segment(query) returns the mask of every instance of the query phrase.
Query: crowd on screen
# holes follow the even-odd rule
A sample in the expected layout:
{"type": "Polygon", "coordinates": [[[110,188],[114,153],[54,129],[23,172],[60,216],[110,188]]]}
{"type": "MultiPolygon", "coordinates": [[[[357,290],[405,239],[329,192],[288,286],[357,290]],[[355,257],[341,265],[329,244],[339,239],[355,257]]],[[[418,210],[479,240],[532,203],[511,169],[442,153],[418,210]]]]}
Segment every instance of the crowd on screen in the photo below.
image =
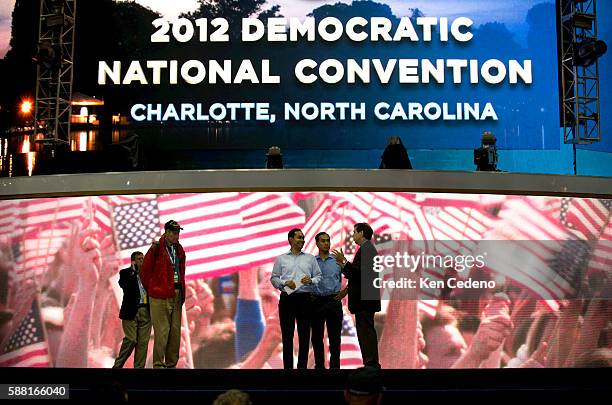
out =
{"type": "MultiPolygon", "coordinates": [[[[558,299],[554,306],[536,296],[528,289],[509,281],[503,290],[483,290],[477,294],[458,291],[438,297],[432,310],[424,310],[418,300],[389,299],[374,317],[381,368],[491,368],[514,367],[609,367],[612,363],[612,306],[607,299],[558,299]]],[[[0,366],[60,367],[112,367],[122,342],[123,332],[118,314],[121,301],[116,288],[117,274],[122,266],[119,251],[111,234],[101,231],[91,218],[68,221],[68,225],[54,231],[61,234],[61,245],[50,259],[44,261],[45,268],[31,276],[20,275],[19,249],[5,236],[0,249],[0,302],[2,313],[0,332],[0,366]]],[[[208,278],[187,278],[178,368],[247,368],[262,369],[283,367],[281,332],[278,309],[280,291],[270,284],[272,262],[208,278]]],[[[343,298],[343,312],[341,368],[354,368],[362,366],[353,317],[347,309],[347,298],[343,298]]],[[[304,195],[306,212],[313,213],[317,195],[304,195]]],[[[146,367],[151,367],[153,338],[150,338],[146,367]]],[[[307,368],[314,368],[314,356],[311,348],[307,368]]],[[[124,367],[133,367],[133,358],[129,358],[124,367]]],[[[297,360],[297,333],[294,347],[297,360]]]]}

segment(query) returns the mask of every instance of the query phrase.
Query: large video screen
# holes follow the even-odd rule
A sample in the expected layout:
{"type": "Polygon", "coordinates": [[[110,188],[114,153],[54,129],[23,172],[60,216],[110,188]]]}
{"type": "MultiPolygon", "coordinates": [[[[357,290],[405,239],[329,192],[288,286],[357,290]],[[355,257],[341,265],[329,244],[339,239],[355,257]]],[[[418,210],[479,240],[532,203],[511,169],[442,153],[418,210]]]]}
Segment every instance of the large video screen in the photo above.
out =
{"type": "MultiPolygon", "coordinates": [[[[479,146],[483,131],[493,131],[501,149],[559,149],[560,142],[555,1],[532,0],[459,2],[452,0],[420,1],[262,1],[178,2],[146,1],[124,2],[78,2],[74,58],[75,132],[79,126],[95,132],[89,138],[121,140],[137,134],[152,149],[189,150],[193,149],[264,150],[273,145],[292,150],[381,150],[391,136],[400,136],[408,149],[472,149],[479,146]]],[[[37,41],[29,28],[38,26],[35,7],[26,14],[26,5],[18,2],[12,51],[8,53],[3,81],[19,98],[18,90],[33,89],[32,69],[13,63],[18,53],[34,53],[37,41]]],[[[303,159],[315,159],[305,152],[303,159]]]]}
{"type": "Polygon", "coordinates": [[[413,148],[474,148],[485,129],[498,133],[503,148],[539,149],[558,148],[558,100],[554,95],[557,84],[555,21],[554,5],[530,1],[507,2],[500,11],[499,2],[481,1],[469,6],[449,0],[423,4],[389,1],[357,1],[348,3],[322,2],[287,2],[259,17],[242,20],[234,15],[219,15],[216,21],[205,6],[178,20],[154,20],[142,14],[143,33],[125,59],[113,50],[97,57],[97,65],[82,65],[89,75],[97,73],[95,91],[103,94],[110,108],[125,108],[124,112],[135,123],[174,123],[202,128],[213,122],[227,122],[229,145],[236,146],[276,144],[280,139],[285,147],[301,149],[328,149],[331,141],[336,148],[378,148],[399,131],[413,148]]]}
{"type": "MultiPolygon", "coordinates": [[[[185,252],[185,288],[178,368],[283,368],[278,289],[270,283],[275,260],[289,251],[288,231],[299,227],[305,236],[302,251],[314,255],[322,254],[314,236],[323,231],[329,236],[331,250],[341,250],[350,262],[360,249],[353,238],[354,224],[368,222],[377,254],[373,261],[373,285],[381,294],[381,309],[374,317],[382,368],[505,368],[528,367],[610,367],[612,313],[610,308],[612,259],[612,200],[560,197],[384,192],[309,192],[256,192],[192,193],[43,198],[0,201],[0,367],[113,367],[125,334],[119,314],[125,291],[119,286],[120,270],[130,267],[133,252],[148,253],[161,236],[168,221],[175,220],[183,228],[178,239],[185,252]]],[[[356,333],[355,320],[347,305],[353,290],[342,302],[340,368],[360,367],[363,361],[356,333]]],[[[155,327],[145,365],[151,367],[155,327]]],[[[133,367],[131,356],[123,367],[133,367]]],[[[315,358],[310,350],[309,369],[315,358]]],[[[346,286],[343,276],[338,288],[346,286]]]]}

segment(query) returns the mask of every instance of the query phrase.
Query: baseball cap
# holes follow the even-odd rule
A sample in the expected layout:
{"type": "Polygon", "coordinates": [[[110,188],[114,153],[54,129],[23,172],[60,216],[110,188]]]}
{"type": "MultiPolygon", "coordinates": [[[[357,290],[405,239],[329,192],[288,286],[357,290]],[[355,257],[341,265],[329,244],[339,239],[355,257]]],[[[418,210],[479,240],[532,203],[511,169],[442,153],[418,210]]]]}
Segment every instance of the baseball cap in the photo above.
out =
{"type": "Polygon", "coordinates": [[[165,230],[178,231],[183,229],[178,222],[174,221],[175,220],[171,220],[167,222],[166,222],[164,226],[164,228],[165,230]]]}
{"type": "Polygon", "coordinates": [[[366,366],[354,370],[348,377],[346,388],[348,392],[357,395],[368,395],[380,393],[384,391],[384,388],[382,382],[382,377],[380,369],[376,367],[366,366]]]}

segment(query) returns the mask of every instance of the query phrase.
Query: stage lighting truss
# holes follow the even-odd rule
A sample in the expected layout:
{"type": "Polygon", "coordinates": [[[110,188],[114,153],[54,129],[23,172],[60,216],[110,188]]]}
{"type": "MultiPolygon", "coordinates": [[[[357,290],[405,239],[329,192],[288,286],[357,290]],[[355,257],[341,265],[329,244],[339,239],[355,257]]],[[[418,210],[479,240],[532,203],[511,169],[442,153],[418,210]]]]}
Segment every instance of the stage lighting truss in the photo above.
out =
{"type": "Polygon", "coordinates": [[[564,143],[569,144],[590,144],[600,141],[600,109],[599,70],[598,55],[593,55],[594,51],[601,50],[602,45],[605,53],[605,44],[597,38],[596,0],[559,0],[560,33],[560,82],[562,102],[562,112],[561,122],[564,129],[564,143]]]}
{"type": "MultiPolygon", "coordinates": [[[[44,134],[44,138],[36,141],[45,145],[57,146],[59,144],[68,144],[70,137],[71,104],[72,92],[76,5],[76,0],[40,0],[40,7],[38,52],[34,60],[37,64],[37,81],[34,119],[36,131],[40,128],[44,134]]],[[[31,138],[35,138],[36,133],[32,133],[31,138]]]]}

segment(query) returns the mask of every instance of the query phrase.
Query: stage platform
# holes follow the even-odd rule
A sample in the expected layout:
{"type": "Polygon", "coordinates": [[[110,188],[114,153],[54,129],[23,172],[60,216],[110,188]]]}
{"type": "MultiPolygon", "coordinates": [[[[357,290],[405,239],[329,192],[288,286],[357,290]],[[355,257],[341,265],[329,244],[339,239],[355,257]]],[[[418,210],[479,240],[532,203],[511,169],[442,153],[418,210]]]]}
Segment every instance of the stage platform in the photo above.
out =
{"type": "MultiPolygon", "coordinates": [[[[220,394],[230,389],[238,388],[250,394],[253,404],[287,403],[334,404],[343,404],[343,389],[350,370],[252,370],[118,369],[34,369],[17,368],[3,370],[3,384],[44,384],[70,384],[70,398],[75,401],[96,400],[112,401],[113,387],[124,387],[131,403],[154,399],[169,403],[176,401],[196,400],[198,404],[210,404],[220,394]]],[[[448,400],[454,402],[467,400],[479,402],[525,400],[529,401],[567,398],[571,394],[583,397],[587,402],[611,393],[612,369],[469,369],[465,370],[382,370],[385,389],[383,404],[425,403],[437,403],[430,401],[448,400]]]]}
{"type": "MultiPolygon", "coordinates": [[[[245,191],[391,191],[487,194],[570,196],[608,198],[612,195],[612,178],[507,173],[374,170],[331,170],[216,170],[79,174],[0,179],[0,199],[152,193],[245,191]]],[[[343,404],[343,387],[351,370],[214,370],[52,369],[5,368],[0,370],[3,384],[70,384],[70,398],[81,403],[96,400],[114,404],[111,387],[124,387],[132,403],[159,399],[161,403],[173,405],[192,399],[198,404],[210,404],[220,393],[237,388],[249,393],[254,404],[343,404]]],[[[501,400],[530,403],[538,400],[550,405],[573,394],[590,402],[612,392],[612,369],[469,369],[465,370],[383,370],[385,404],[437,403],[443,401],[495,404],[501,400]]]]}

